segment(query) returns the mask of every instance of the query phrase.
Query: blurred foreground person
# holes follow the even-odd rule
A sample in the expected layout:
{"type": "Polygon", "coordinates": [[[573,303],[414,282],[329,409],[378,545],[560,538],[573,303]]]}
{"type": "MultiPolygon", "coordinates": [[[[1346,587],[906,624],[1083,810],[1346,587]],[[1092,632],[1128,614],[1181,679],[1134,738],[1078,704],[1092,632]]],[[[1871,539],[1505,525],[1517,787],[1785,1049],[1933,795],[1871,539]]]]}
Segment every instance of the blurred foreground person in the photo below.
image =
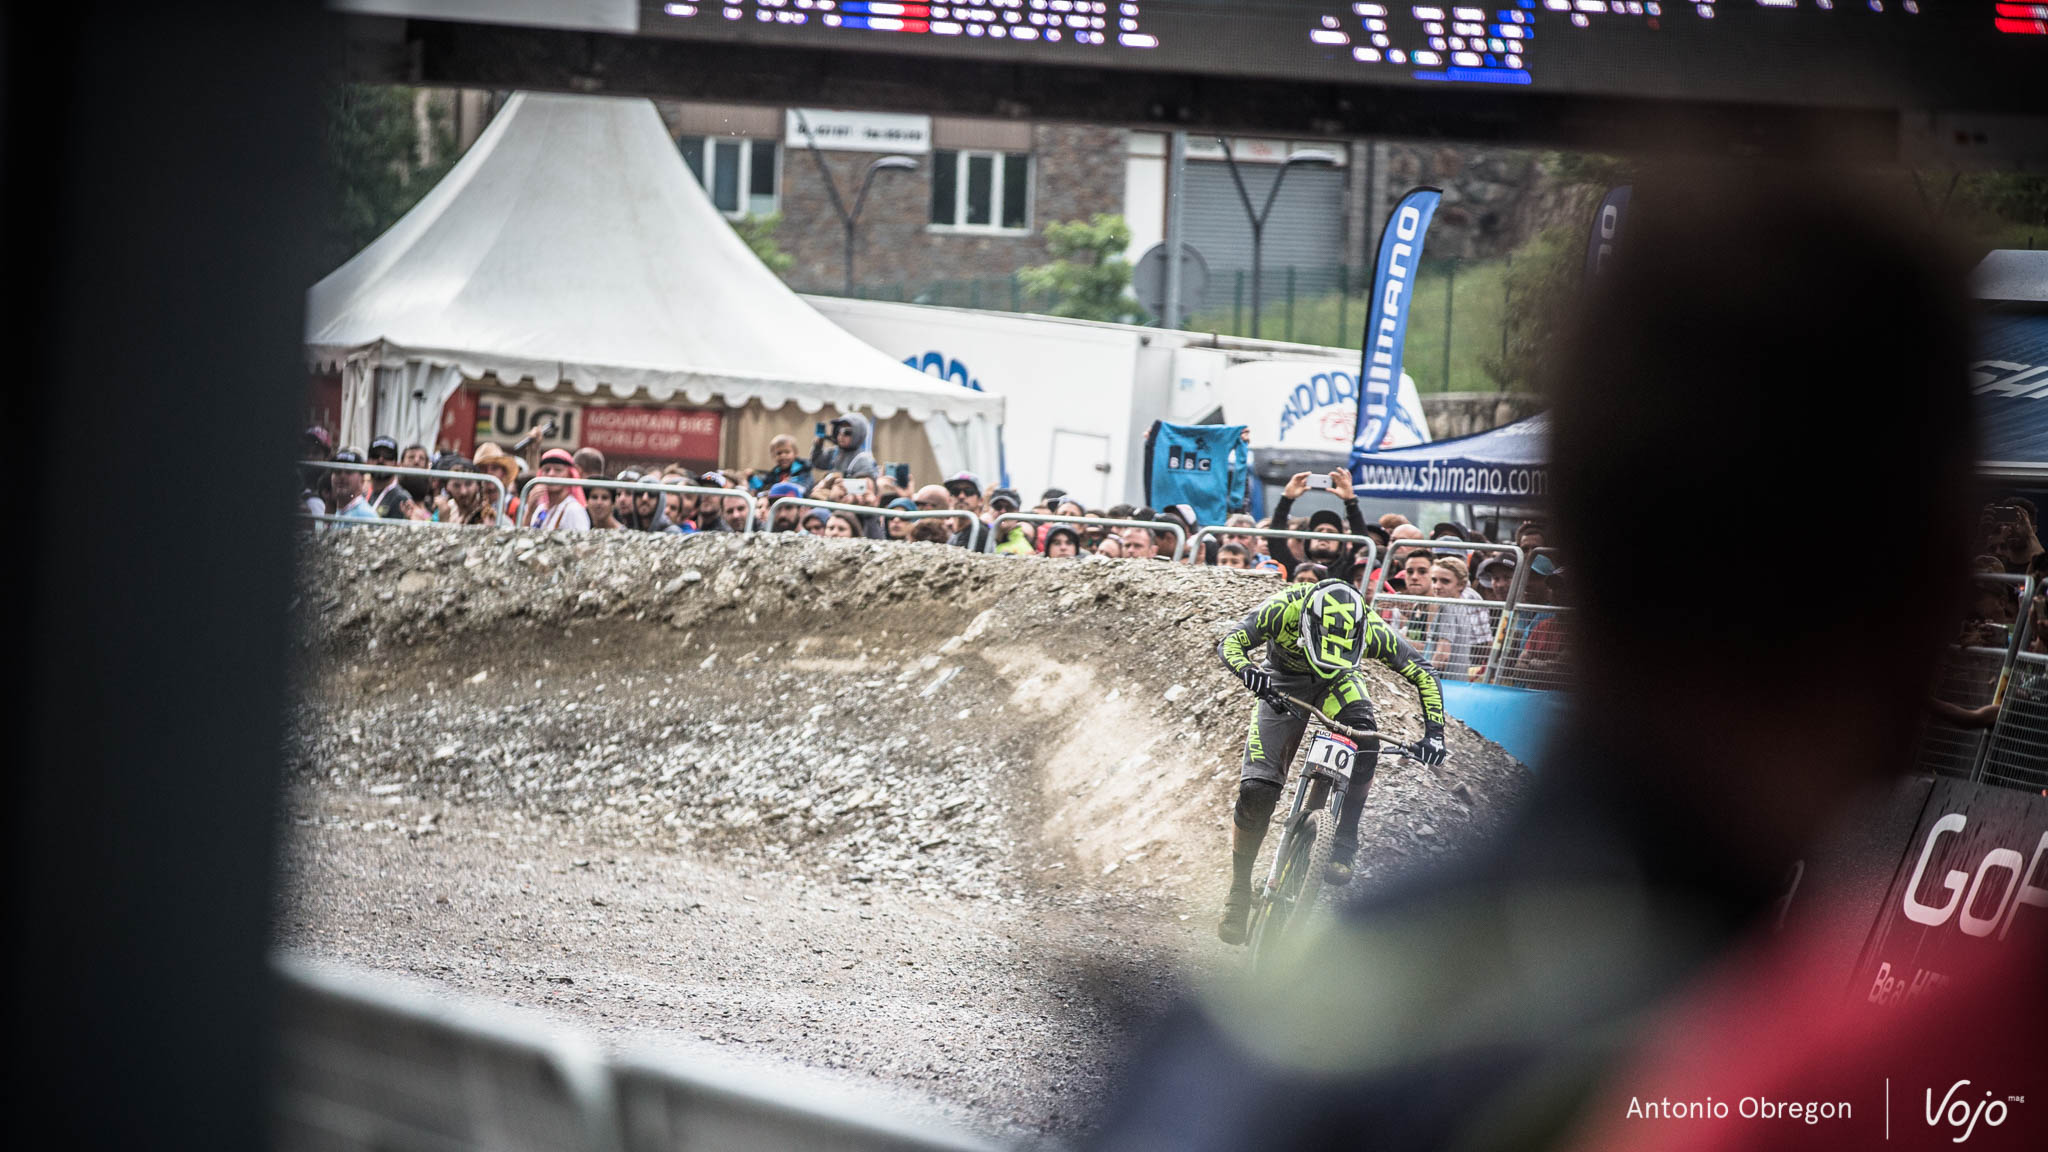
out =
{"type": "MultiPolygon", "coordinates": [[[[1683,170],[1639,181],[1619,261],[1585,292],[1553,378],[1550,538],[1573,556],[1578,681],[1565,723],[1523,809],[1497,838],[1446,870],[1384,888],[1298,954],[1276,956],[1249,980],[1175,1013],[1134,1061],[1130,1084],[1099,1132],[1105,1149],[1496,1149],[1603,1143],[1611,1147],[1879,1147],[1882,1082],[1868,1058],[1887,1040],[1932,1046],[1932,1034],[1985,1045],[1986,1062],[1954,1064],[1932,1093],[1974,1077],[1969,1093],[2041,1090],[2044,909],[2027,909],[1995,961],[2005,975],[1946,993],[2004,1009],[1952,1020],[1902,1009],[1877,1028],[1843,958],[1800,967],[1795,944],[1769,935],[1789,867],[1838,815],[1908,771],[1940,644],[1963,592],[1974,446],[1964,371],[1969,355],[1963,281],[1916,219],[1830,184],[1826,173],[1683,170]],[[1836,538],[1896,541],[1886,579],[1840,582],[1822,612],[1745,613],[1688,603],[1639,573],[1644,524],[1702,524],[1838,490],[1853,476],[1856,500],[1829,503],[1836,538]],[[1747,1093],[1785,1089],[1839,1054],[1864,1057],[1854,1126],[1737,1120],[1727,1129],[1630,1118],[1627,1103],[1699,1088],[1732,1105],[1747,1093]],[[1696,1006],[1752,948],[1825,992],[1819,998],[1732,983],[1721,1012],[1696,1006]],[[1650,1031],[1661,1018],[1714,1025],[1725,1078],[1696,1085],[1662,1074],[1694,1057],[1686,1029],[1650,1031]],[[1810,1044],[1837,1012],[1865,1024],[1841,1052],[1810,1044]],[[1828,381],[1869,381],[1866,402],[1849,403],[1828,381]]],[[[2029,1096],[1995,1138],[2008,1141],[2024,1108],[2035,1142],[1991,1145],[1981,1127],[1971,1145],[2040,1148],[2048,1095],[2029,1096]]],[[[1925,1134],[1919,1080],[1892,1118],[1925,1134]]],[[[1931,875],[1924,900],[1950,899],[1931,875]]]]}

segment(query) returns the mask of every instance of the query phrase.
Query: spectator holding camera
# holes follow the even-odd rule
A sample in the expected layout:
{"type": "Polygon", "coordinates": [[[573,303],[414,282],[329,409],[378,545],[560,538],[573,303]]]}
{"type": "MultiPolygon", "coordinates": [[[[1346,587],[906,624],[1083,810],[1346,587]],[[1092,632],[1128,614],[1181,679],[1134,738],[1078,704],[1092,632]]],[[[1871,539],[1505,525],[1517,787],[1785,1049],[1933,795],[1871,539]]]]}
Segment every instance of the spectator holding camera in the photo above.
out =
{"type": "Polygon", "coordinates": [[[815,473],[837,472],[843,477],[875,478],[880,474],[875,459],[866,448],[872,427],[867,417],[857,413],[849,413],[822,424],[810,456],[809,467],[815,473]]]}

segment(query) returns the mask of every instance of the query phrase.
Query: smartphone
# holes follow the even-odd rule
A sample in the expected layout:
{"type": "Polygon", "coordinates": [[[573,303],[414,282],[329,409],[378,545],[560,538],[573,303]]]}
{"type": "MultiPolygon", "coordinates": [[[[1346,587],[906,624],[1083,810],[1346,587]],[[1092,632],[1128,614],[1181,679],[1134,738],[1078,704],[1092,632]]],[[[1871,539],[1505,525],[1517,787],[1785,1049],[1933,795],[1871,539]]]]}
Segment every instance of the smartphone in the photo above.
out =
{"type": "Polygon", "coordinates": [[[898,463],[893,466],[893,476],[898,487],[907,488],[909,484],[910,472],[910,464],[906,463],[898,463]]]}
{"type": "Polygon", "coordinates": [[[1307,487],[1311,489],[1328,490],[1331,486],[1330,478],[1326,475],[1313,474],[1307,478],[1307,487]]]}
{"type": "Polygon", "coordinates": [[[824,422],[819,422],[814,425],[815,436],[820,439],[826,438],[827,434],[827,426],[824,422]]]}
{"type": "Polygon", "coordinates": [[[2019,507],[2008,505],[1991,506],[1987,511],[1988,518],[1994,523],[2016,523],[2020,521],[2021,516],[2019,507]]]}
{"type": "Polygon", "coordinates": [[[848,478],[843,481],[849,495],[863,495],[868,492],[870,481],[866,478],[848,478]]]}

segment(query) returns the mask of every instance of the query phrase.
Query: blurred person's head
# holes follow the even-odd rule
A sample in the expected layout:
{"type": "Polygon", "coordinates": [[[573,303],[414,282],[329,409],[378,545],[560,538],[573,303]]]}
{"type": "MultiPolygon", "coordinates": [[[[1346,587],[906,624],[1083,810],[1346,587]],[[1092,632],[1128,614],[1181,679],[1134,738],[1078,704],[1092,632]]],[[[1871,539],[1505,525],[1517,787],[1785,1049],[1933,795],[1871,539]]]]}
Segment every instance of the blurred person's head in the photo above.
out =
{"type": "Polygon", "coordinates": [[[1496,601],[1504,601],[1511,587],[1515,573],[1515,565],[1513,561],[1504,557],[1496,557],[1480,563],[1472,581],[1484,599],[1496,601]]]}
{"type": "Polygon", "coordinates": [[[607,462],[602,452],[592,447],[580,447],[572,455],[572,461],[580,476],[596,476],[603,475],[607,468],[607,462]]]}
{"type": "MultiPolygon", "coordinates": [[[[722,519],[738,530],[746,527],[751,500],[743,493],[732,493],[719,498],[722,519]]],[[[700,510],[704,507],[705,501],[700,500],[700,510]]]]}
{"type": "Polygon", "coordinates": [[[946,487],[936,485],[927,485],[914,492],[913,501],[916,507],[921,510],[946,510],[955,507],[946,487]]]}
{"type": "MultiPolygon", "coordinates": [[[[386,466],[396,465],[399,454],[399,445],[394,438],[387,436],[377,436],[371,441],[367,451],[367,462],[373,465],[386,466]]],[[[388,475],[379,479],[388,480],[388,475]]]]}
{"type": "Polygon", "coordinates": [[[955,507],[978,513],[983,509],[983,495],[980,480],[972,474],[963,472],[956,475],[945,482],[944,489],[953,500],[955,507]]]}
{"type": "MultiPolygon", "coordinates": [[[[1259,537],[1243,533],[1226,532],[1219,535],[1224,544],[1236,544],[1251,553],[1255,554],[1259,537]]],[[[1233,513],[1226,518],[1225,526],[1229,528],[1253,528],[1257,526],[1254,518],[1246,513],[1233,513]]]]}
{"type": "Polygon", "coordinates": [[[1382,530],[1391,534],[1396,529],[1400,527],[1409,526],[1410,523],[1406,517],[1398,513],[1386,513],[1379,518],[1378,523],[1382,530]]]}
{"type": "Polygon", "coordinates": [[[1054,525],[1047,534],[1042,545],[1042,555],[1053,558],[1074,557],[1079,554],[1080,546],[1078,533],[1072,528],[1062,525],[1054,525]]]}
{"type": "Polygon", "coordinates": [[[1120,534],[1122,541],[1122,554],[1124,558],[1141,559],[1150,559],[1158,555],[1157,539],[1152,529],[1133,526],[1124,528],[1120,534]]]}
{"type": "Polygon", "coordinates": [[[1294,582],[1314,584],[1319,583],[1327,577],[1327,571],[1323,565],[1309,561],[1304,561],[1298,565],[1291,579],[1294,582]]]}
{"type": "Polygon", "coordinates": [[[1522,522],[1517,529],[1513,543],[1522,549],[1525,554],[1537,548],[1545,546],[1545,530],[1541,522],[1532,520],[1522,522]]]}
{"type": "MultiPolygon", "coordinates": [[[[1341,539],[1303,541],[1304,553],[1322,563],[1327,564],[1338,557],[1349,544],[1341,539]]],[[[1321,534],[1338,534],[1345,532],[1345,523],[1343,515],[1331,509],[1321,509],[1309,516],[1309,531],[1321,534]]]]}
{"type": "Polygon", "coordinates": [[[1388,564],[1397,569],[1405,567],[1407,556],[1417,549],[1415,545],[1404,545],[1403,541],[1419,541],[1425,538],[1421,529],[1410,524],[1403,523],[1388,530],[1389,543],[1388,564]]]}
{"type": "Polygon", "coordinates": [[[952,533],[948,526],[950,522],[948,518],[934,517],[916,521],[911,531],[912,541],[945,544],[951,539],[952,533]]]}
{"type": "Polygon", "coordinates": [[[769,443],[769,451],[776,470],[786,470],[794,463],[798,454],[798,444],[792,436],[784,434],[774,436],[769,443]]]}
{"type": "Polygon", "coordinates": [[[1435,561],[1435,554],[1427,549],[1415,549],[1409,551],[1403,559],[1400,571],[1402,591],[1411,595],[1429,595],[1429,573],[1435,561]]]}
{"type": "Polygon", "coordinates": [[[821,527],[812,529],[819,534],[831,538],[856,538],[864,535],[853,514],[842,511],[834,511],[821,527]]]}
{"type": "Polygon", "coordinates": [[[400,467],[427,469],[432,461],[428,450],[424,445],[415,444],[404,447],[397,460],[400,467]]]}
{"type": "Polygon", "coordinates": [[[1439,556],[1433,563],[1427,575],[1427,595],[1442,598],[1460,598],[1470,583],[1470,574],[1464,561],[1455,557],[1439,556]]]}
{"type": "Polygon", "coordinates": [[[1965,372],[1970,355],[1964,280],[1919,213],[1880,203],[1816,165],[1779,171],[1720,161],[1638,178],[1624,248],[1587,290],[1550,371],[1550,542],[1570,550],[1577,683],[1571,703],[1582,750],[1564,770],[1635,827],[1655,830],[1642,846],[1665,876],[1681,875],[1748,915],[1772,898],[1790,860],[1857,788],[1907,770],[1929,698],[1936,650],[1950,633],[1963,589],[1974,442],[1965,372]],[[1893,543],[1885,578],[1830,581],[1825,612],[1717,612],[1710,627],[1670,627],[1669,586],[1642,577],[1640,524],[1714,522],[1730,510],[1772,507],[1788,492],[1828,491],[1857,476],[1857,499],[1831,508],[1831,537],[1893,543]],[[1812,380],[1885,380],[1884,401],[1843,412],[1839,396],[1812,380]],[[1773,397],[1769,419],[1726,420],[1730,382],[1746,395],[1773,397]],[[1799,691],[1768,670],[1798,668],[1799,691]]]}
{"type": "Polygon", "coordinates": [[[1105,533],[1101,539],[1095,543],[1093,554],[1107,558],[1123,558],[1125,554],[1122,539],[1114,533],[1105,533]]]}
{"type": "Polygon", "coordinates": [[[300,460],[327,461],[333,456],[332,439],[326,429],[316,425],[305,429],[301,437],[300,460]]]}
{"type": "MultiPolygon", "coordinates": [[[[337,468],[328,472],[327,487],[334,508],[337,512],[363,493],[366,473],[352,468],[337,468]]],[[[359,465],[363,463],[362,456],[352,449],[344,449],[334,454],[333,463],[345,465],[359,465]]]]}
{"type": "Polygon", "coordinates": [[[614,514],[617,497],[616,490],[606,487],[585,486],[586,505],[593,527],[602,528],[613,526],[616,522],[614,514]]]}
{"type": "Polygon", "coordinates": [[[1250,562],[1250,552],[1243,544],[1232,541],[1227,541],[1219,546],[1215,566],[1241,570],[1248,569],[1250,562]]]}
{"type": "MultiPolygon", "coordinates": [[[[900,517],[887,517],[885,521],[885,529],[890,540],[906,540],[912,538],[912,530],[917,520],[900,517]]],[[[887,507],[898,510],[912,512],[920,510],[918,504],[910,499],[900,497],[889,502],[887,507]]]]}

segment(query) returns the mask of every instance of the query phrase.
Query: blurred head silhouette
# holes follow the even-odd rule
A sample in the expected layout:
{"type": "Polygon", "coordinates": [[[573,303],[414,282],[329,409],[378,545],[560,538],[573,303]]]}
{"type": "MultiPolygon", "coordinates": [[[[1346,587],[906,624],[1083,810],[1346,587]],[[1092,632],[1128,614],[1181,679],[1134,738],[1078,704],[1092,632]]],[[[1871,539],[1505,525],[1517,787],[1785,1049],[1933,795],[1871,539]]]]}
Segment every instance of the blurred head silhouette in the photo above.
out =
{"type": "Polygon", "coordinates": [[[1599,751],[1568,758],[1574,772],[1670,855],[1710,845],[1735,882],[1766,883],[1856,787],[1905,771],[1924,709],[1939,639],[1963,587],[1974,441],[1966,385],[1968,338],[1963,280],[1924,222],[1819,169],[1772,170],[1720,165],[1671,168],[1639,183],[1619,258],[1586,293],[1552,379],[1552,530],[1571,558],[1582,616],[1575,736],[1599,751]],[[1646,533],[1684,534],[1687,525],[1805,508],[1820,551],[1888,542],[1886,578],[1829,581],[1824,593],[1745,607],[1676,595],[1641,569],[1646,533]]]}

